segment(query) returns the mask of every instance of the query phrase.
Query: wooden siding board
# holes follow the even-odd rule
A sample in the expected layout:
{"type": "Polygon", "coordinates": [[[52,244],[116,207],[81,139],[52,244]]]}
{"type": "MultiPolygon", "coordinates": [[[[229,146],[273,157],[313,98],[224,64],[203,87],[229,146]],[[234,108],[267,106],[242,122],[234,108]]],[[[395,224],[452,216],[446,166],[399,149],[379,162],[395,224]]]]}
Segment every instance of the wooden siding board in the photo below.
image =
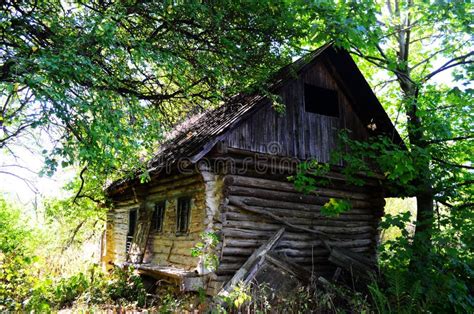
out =
{"type": "Polygon", "coordinates": [[[337,142],[338,130],[345,127],[352,131],[351,136],[357,139],[365,139],[369,136],[366,128],[360,121],[352,108],[352,104],[343,88],[334,76],[330,69],[322,62],[317,62],[311,67],[305,70],[299,78],[289,81],[280,89],[279,93],[285,106],[285,114],[278,114],[268,102],[239,126],[233,130],[229,132],[225,140],[229,147],[248,150],[261,153],[268,153],[269,143],[278,143],[280,148],[279,155],[292,157],[296,157],[302,160],[313,158],[320,162],[329,162],[331,152],[335,149],[337,142]],[[304,102],[304,84],[310,84],[336,90],[338,91],[339,107],[339,117],[332,117],[306,112],[304,102]]]}

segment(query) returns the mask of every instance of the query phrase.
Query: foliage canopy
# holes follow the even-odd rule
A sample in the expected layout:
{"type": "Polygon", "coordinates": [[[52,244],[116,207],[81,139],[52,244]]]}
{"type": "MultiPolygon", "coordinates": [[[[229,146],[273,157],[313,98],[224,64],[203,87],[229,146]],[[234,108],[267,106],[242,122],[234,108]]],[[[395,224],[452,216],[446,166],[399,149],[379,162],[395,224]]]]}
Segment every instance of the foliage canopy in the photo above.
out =
{"type": "Polygon", "coordinates": [[[138,2],[132,1],[107,2],[97,1],[77,1],[65,2],[59,1],[4,1],[0,6],[0,89],[2,104],[0,114],[0,148],[6,148],[33,130],[41,130],[50,136],[54,145],[52,149],[43,151],[48,171],[54,171],[57,167],[80,163],[99,173],[108,175],[140,166],[139,159],[146,152],[151,152],[165,129],[188,114],[198,112],[218,103],[227,96],[244,91],[255,82],[264,79],[285,60],[284,43],[299,31],[288,5],[275,1],[255,2],[218,1],[214,3],[153,1],[138,2]]]}

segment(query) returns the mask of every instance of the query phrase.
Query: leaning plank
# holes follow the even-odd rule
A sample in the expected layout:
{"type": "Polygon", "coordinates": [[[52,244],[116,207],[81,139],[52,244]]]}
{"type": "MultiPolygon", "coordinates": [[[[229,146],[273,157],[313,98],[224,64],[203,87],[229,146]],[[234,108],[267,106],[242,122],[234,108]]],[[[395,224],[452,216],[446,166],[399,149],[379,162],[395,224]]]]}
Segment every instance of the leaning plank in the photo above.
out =
{"type": "Polygon", "coordinates": [[[142,203],[138,211],[138,219],[136,228],[128,256],[128,260],[133,263],[142,263],[144,257],[146,246],[148,239],[150,231],[152,214],[153,212],[152,204],[146,203],[142,203]]]}
{"type": "Polygon", "coordinates": [[[238,282],[244,280],[248,272],[256,262],[260,259],[278,243],[282,236],[285,231],[285,228],[282,228],[276,232],[269,240],[258,249],[254,251],[252,255],[248,259],[242,266],[235,274],[232,278],[224,287],[218,295],[227,295],[235,286],[238,282]]]}

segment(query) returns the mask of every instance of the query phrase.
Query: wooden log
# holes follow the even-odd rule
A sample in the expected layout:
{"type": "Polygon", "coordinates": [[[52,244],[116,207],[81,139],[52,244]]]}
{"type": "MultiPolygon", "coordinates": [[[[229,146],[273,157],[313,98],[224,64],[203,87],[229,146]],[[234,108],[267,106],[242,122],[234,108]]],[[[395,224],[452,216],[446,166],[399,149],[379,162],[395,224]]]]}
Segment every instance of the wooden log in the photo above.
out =
{"type": "Polygon", "coordinates": [[[242,267],[245,262],[245,260],[242,262],[235,262],[221,263],[217,269],[215,270],[215,274],[219,276],[228,275],[232,274],[233,275],[242,267]]]}
{"type": "MultiPolygon", "coordinates": [[[[275,176],[278,175],[292,175],[296,174],[296,162],[293,166],[282,163],[270,157],[270,159],[262,159],[261,161],[257,161],[247,158],[240,158],[236,156],[229,156],[227,165],[225,166],[228,173],[241,175],[248,173],[256,173],[266,177],[270,174],[275,176]]],[[[375,187],[379,188],[381,186],[381,182],[386,179],[382,175],[376,174],[377,178],[371,178],[361,173],[355,176],[365,181],[364,182],[365,186],[375,187]]],[[[321,177],[328,179],[341,182],[347,182],[346,176],[341,173],[341,168],[329,171],[321,177]]]]}
{"type": "MultiPolygon", "coordinates": [[[[253,197],[272,200],[276,200],[288,202],[322,205],[326,204],[329,200],[329,198],[312,195],[305,195],[301,193],[283,192],[279,192],[275,191],[256,188],[251,188],[236,186],[227,186],[226,192],[230,195],[253,197]]],[[[376,208],[383,207],[385,201],[381,198],[379,199],[375,199],[369,202],[368,201],[354,200],[350,201],[352,207],[357,208],[362,208],[364,209],[378,207],[376,208]]]]}
{"type": "MultiPolygon", "coordinates": [[[[326,240],[331,238],[338,239],[328,234],[327,231],[340,234],[342,233],[351,234],[363,232],[368,232],[373,231],[373,227],[370,226],[362,227],[353,228],[326,227],[308,228],[296,225],[290,223],[284,219],[274,215],[268,211],[264,210],[256,209],[241,203],[236,202],[235,205],[245,211],[266,216],[292,229],[311,233],[316,234],[326,240]]],[[[239,224],[244,224],[244,221],[239,224]]]]}
{"type": "MultiPolygon", "coordinates": [[[[286,248],[288,247],[283,248],[277,247],[274,251],[282,254],[289,257],[293,257],[316,256],[328,256],[329,252],[326,248],[322,249],[323,248],[314,248],[300,249],[286,248]]],[[[363,246],[362,247],[352,248],[355,250],[352,252],[366,252],[370,250],[370,246],[363,246]]],[[[333,249],[349,251],[347,250],[349,249],[336,248],[333,249]]]]}
{"type": "Polygon", "coordinates": [[[160,185],[149,191],[150,196],[154,194],[160,194],[162,195],[167,193],[171,193],[175,191],[187,190],[188,191],[196,191],[203,190],[204,186],[203,182],[194,181],[186,182],[182,181],[172,185],[160,185]]]}
{"type": "MultiPolygon", "coordinates": [[[[285,237],[283,237],[278,244],[277,248],[309,249],[319,247],[324,247],[323,241],[319,240],[306,240],[302,239],[290,240],[285,237]]],[[[332,247],[350,248],[355,247],[369,246],[373,244],[373,239],[345,239],[347,240],[334,241],[328,240],[327,243],[332,247]]],[[[226,243],[224,248],[253,248],[257,247],[261,245],[263,241],[259,240],[249,239],[244,239],[226,238],[226,243]]]]}
{"type": "Polygon", "coordinates": [[[223,255],[220,259],[220,264],[231,263],[239,263],[242,265],[248,258],[248,256],[241,256],[227,255],[223,255]]]}
{"type": "MultiPolygon", "coordinates": [[[[225,149],[225,154],[230,155],[252,157],[257,157],[257,160],[264,160],[267,164],[269,159],[278,163],[276,164],[281,164],[281,160],[290,161],[292,165],[297,165],[302,162],[299,158],[275,155],[266,153],[261,153],[243,149],[232,147],[227,146],[225,149]]],[[[373,180],[385,180],[385,176],[379,173],[375,173],[370,177],[364,172],[360,171],[355,174],[361,177],[366,177],[373,180]]],[[[340,175],[343,167],[334,164],[330,164],[330,173],[336,173],[340,175]]]]}
{"type": "Polygon", "coordinates": [[[307,265],[317,266],[330,264],[328,262],[329,252],[327,255],[311,256],[286,256],[287,259],[293,262],[303,266],[309,266],[307,265]]]}
{"type": "MultiPolygon", "coordinates": [[[[328,237],[333,233],[342,234],[356,234],[366,232],[373,232],[376,230],[370,225],[340,227],[338,226],[329,226],[321,224],[313,223],[299,224],[293,223],[292,219],[282,217],[274,216],[281,220],[279,224],[272,223],[268,223],[261,221],[249,221],[233,220],[227,219],[223,224],[224,227],[249,228],[257,228],[261,230],[276,230],[283,225],[293,228],[296,228],[300,230],[320,235],[322,234],[328,237]]],[[[268,215],[268,213],[262,213],[264,215],[268,215]]]]}
{"type": "MultiPolygon", "coordinates": [[[[322,205],[318,205],[299,202],[288,202],[270,199],[264,199],[256,197],[227,195],[229,200],[234,199],[232,200],[240,201],[250,206],[267,207],[275,209],[287,210],[281,212],[287,214],[292,214],[293,211],[301,211],[301,213],[296,212],[295,214],[304,215],[304,214],[311,215],[320,213],[322,205]]],[[[370,208],[361,209],[359,208],[352,208],[346,213],[341,214],[339,217],[345,217],[346,214],[355,215],[372,215],[375,210],[384,208],[378,207],[373,206],[370,208]]],[[[331,219],[331,216],[326,218],[331,219]]]]}
{"type": "Polygon", "coordinates": [[[181,173],[169,176],[159,179],[152,179],[152,181],[148,185],[151,190],[158,186],[170,184],[172,185],[176,182],[182,181],[189,182],[190,180],[199,181],[201,180],[202,183],[202,177],[200,173],[195,172],[190,174],[188,173],[181,173]]]}
{"type": "MultiPolygon", "coordinates": [[[[262,237],[267,237],[271,235],[273,231],[257,230],[253,228],[249,229],[238,228],[234,228],[226,227],[221,231],[224,236],[229,237],[240,238],[242,239],[251,237],[255,238],[262,237]]],[[[315,235],[306,233],[305,231],[294,230],[290,230],[285,234],[285,238],[300,239],[309,238],[307,237],[315,238],[315,235]]],[[[358,234],[337,234],[338,239],[365,239],[374,237],[374,233],[362,233],[358,234]]]]}
{"type": "MultiPolygon", "coordinates": [[[[286,218],[288,222],[299,225],[308,226],[324,226],[347,227],[357,227],[370,225],[374,222],[369,220],[362,221],[342,220],[343,221],[335,220],[328,220],[324,217],[310,218],[301,218],[288,215],[280,215],[280,212],[276,213],[275,211],[271,210],[272,213],[282,218],[286,218]]],[[[225,220],[254,222],[263,221],[272,221],[267,218],[262,218],[261,216],[252,214],[247,214],[239,212],[225,212],[225,220]]]]}
{"type": "Polygon", "coordinates": [[[236,238],[232,238],[226,237],[225,239],[225,243],[224,248],[227,247],[257,247],[263,244],[266,241],[262,240],[253,238],[243,238],[245,239],[239,238],[241,239],[236,238]]]}
{"type": "MultiPolygon", "coordinates": [[[[286,247],[276,247],[275,251],[281,252],[282,254],[290,256],[329,256],[329,251],[322,246],[318,247],[313,248],[309,247],[304,249],[294,249],[286,247]]],[[[239,258],[247,256],[247,257],[251,255],[257,248],[245,247],[239,248],[241,247],[226,247],[223,251],[223,256],[227,256],[230,260],[232,257],[239,258]]]]}
{"type": "MultiPolygon", "coordinates": [[[[271,171],[263,172],[257,171],[253,168],[246,167],[242,165],[242,167],[236,166],[233,159],[229,158],[229,163],[231,166],[227,169],[219,169],[219,173],[229,176],[237,175],[238,176],[244,176],[253,178],[270,180],[282,182],[288,182],[288,176],[296,174],[293,172],[275,172],[271,171]]],[[[382,188],[379,183],[373,182],[368,182],[368,184],[361,186],[352,185],[348,183],[346,178],[344,177],[335,178],[329,174],[325,179],[329,179],[329,184],[326,188],[334,189],[344,191],[362,193],[373,195],[382,195],[383,193],[382,188]]]]}
{"type": "MultiPolygon", "coordinates": [[[[249,187],[262,188],[270,190],[287,192],[298,193],[302,192],[297,191],[293,183],[259,178],[255,178],[246,176],[229,175],[226,176],[224,181],[226,185],[232,185],[244,187],[249,187]]],[[[319,196],[331,197],[343,199],[360,200],[369,201],[375,197],[368,193],[353,192],[341,190],[333,189],[325,187],[317,187],[317,189],[313,192],[311,194],[319,196]]]]}
{"type": "Polygon", "coordinates": [[[263,210],[255,209],[246,205],[245,204],[237,202],[233,204],[237,206],[242,210],[257,214],[260,214],[268,217],[284,225],[293,229],[305,232],[313,233],[325,238],[326,239],[330,238],[330,236],[321,231],[316,230],[298,226],[292,224],[287,222],[286,220],[274,215],[271,213],[267,211],[263,210]]]}
{"type": "MultiPolygon", "coordinates": [[[[287,240],[282,239],[277,248],[284,248],[305,249],[309,249],[313,247],[324,247],[324,242],[316,240],[311,241],[307,241],[287,240]]],[[[357,240],[336,241],[332,241],[328,240],[327,243],[332,247],[346,248],[365,247],[373,245],[373,241],[370,239],[355,239],[357,240]]]]}

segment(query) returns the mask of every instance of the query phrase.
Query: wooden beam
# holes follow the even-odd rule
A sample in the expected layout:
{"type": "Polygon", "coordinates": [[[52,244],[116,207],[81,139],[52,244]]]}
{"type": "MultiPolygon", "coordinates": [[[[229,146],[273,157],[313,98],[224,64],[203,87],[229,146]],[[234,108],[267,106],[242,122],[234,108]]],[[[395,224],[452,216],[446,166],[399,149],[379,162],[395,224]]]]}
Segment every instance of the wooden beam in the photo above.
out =
{"type": "Polygon", "coordinates": [[[245,278],[248,273],[254,265],[259,260],[278,243],[282,236],[285,231],[285,228],[281,228],[264,244],[258,249],[253,252],[253,253],[242,266],[235,274],[232,278],[224,287],[218,295],[226,295],[235,288],[234,287],[241,281],[246,279],[245,278]]]}

